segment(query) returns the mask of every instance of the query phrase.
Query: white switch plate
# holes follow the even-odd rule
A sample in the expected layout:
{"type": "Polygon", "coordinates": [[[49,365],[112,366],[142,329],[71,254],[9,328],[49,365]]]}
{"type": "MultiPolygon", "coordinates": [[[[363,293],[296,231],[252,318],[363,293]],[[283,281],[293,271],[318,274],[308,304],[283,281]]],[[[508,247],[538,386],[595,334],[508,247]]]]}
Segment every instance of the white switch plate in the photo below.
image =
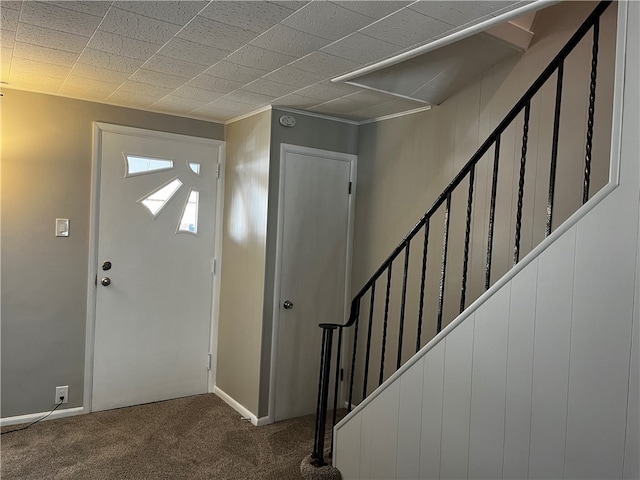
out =
{"type": "Polygon", "coordinates": [[[69,219],[61,218],[56,218],[56,237],[68,237],[69,235],[69,219]]]}

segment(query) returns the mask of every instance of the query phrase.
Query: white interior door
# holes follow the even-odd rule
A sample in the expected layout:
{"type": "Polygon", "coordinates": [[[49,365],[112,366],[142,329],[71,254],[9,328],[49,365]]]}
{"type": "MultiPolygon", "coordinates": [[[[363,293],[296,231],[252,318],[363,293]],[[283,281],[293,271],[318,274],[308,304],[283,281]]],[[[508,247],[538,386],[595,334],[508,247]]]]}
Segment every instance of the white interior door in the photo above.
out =
{"type": "Polygon", "coordinates": [[[96,411],[207,392],[212,300],[212,263],[216,215],[216,170],[221,142],[178,136],[158,136],[152,132],[116,127],[114,131],[101,130],[99,209],[95,330],[92,407],[96,411]]]}
{"type": "Polygon", "coordinates": [[[348,278],[352,213],[351,178],[356,156],[283,145],[281,158],[279,238],[278,242],[279,260],[277,299],[277,325],[274,421],[314,413],[316,406],[321,340],[320,323],[342,323],[345,318],[346,287],[348,278]]]}

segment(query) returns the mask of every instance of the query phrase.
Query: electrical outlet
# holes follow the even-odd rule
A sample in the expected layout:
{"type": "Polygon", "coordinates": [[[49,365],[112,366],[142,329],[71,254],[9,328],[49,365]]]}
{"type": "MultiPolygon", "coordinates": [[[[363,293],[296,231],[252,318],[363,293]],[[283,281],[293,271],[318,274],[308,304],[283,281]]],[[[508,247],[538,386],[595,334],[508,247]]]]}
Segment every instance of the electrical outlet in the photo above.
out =
{"type": "Polygon", "coordinates": [[[68,403],[68,391],[69,387],[67,386],[57,386],[56,389],[55,400],[55,404],[66,403],[68,403]],[[62,401],[61,399],[62,396],[62,401]]]}

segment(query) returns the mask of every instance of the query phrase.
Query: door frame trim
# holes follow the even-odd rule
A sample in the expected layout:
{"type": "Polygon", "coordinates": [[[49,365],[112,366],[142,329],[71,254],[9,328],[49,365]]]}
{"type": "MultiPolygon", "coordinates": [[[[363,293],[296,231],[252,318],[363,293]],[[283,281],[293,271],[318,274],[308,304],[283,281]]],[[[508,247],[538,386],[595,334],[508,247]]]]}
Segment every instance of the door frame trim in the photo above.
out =
{"type": "Polygon", "coordinates": [[[264,423],[273,423],[275,419],[277,360],[277,350],[280,307],[281,284],[280,279],[282,258],[284,189],[284,170],[283,165],[286,153],[292,153],[323,157],[329,159],[344,161],[350,163],[350,180],[352,184],[351,194],[349,197],[345,284],[344,321],[348,315],[350,299],[355,210],[356,183],[357,171],[357,155],[296,145],[281,143],[280,147],[279,166],[278,201],[277,231],[276,242],[272,323],[271,340],[268,417],[264,423]]]}
{"type": "Polygon", "coordinates": [[[92,154],[89,232],[89,264],[87,282],[87,302],[84,375],[83,413],[92,412],[92,400],[95,336],[96,304],[97,285],[94,283],[98,272],[99,204],[100,196],[102,132],[125,134],[157,139],[179,141],[210,146],[218,148],[218,162],[220,166],[220,175],[217,181],[214,248],[214,256],[217,260],[216,272],[212,279],[212,302],[210,324],[210,339],[209,352],[211,356],[211,368],[208,375],[207,391],[211,393],[215,384],[215,377],[217,353],[217,336],[219,317],[220,277],[220,265],[222,254],[222,219],[224,195],[224,171],[226,147],[225,141],[146,129],[94,121],[92,132],[92,154]]]}

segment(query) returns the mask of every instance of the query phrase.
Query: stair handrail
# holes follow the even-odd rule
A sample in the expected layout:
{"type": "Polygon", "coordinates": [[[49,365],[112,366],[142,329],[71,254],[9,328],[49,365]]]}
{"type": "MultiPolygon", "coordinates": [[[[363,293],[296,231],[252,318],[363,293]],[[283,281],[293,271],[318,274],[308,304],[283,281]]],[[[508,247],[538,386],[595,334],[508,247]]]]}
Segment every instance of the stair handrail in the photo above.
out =
{"type": "MultiPolygon", "coordinates": [[[[492,146],[497,145],[494,161],[489,241],[485,290],[490,286],[491,251],[493,216],[495,209],[495,195],[500,136],[524,109],[525,115],[518,204],[518,225],[516,229],[516,246],[514,250],[514,266],[519,260],[519,232],[522,208],[522,199],[529,115],[531,100],[554,73],[558,72],[549,195],[545,236],[551,233],[555,179],[555,166],[557,154],[558,132],[564,61],[590,30],[594,28],[594,40],[592,50],[591,76],[582,203],[586,203],[589,197],[591,158],[591,145],[593,134],[599,27],[599,19],[613,0],[602,0],[596,7],[498,125],[481,145],[410,231],[393,250],[352,299],[348,321],[343,324],[335,323],[322,323],[318,325],[323,331],[316,417],[312,463],[317,466],[324,466],[324,443],[330,379],[333,330],[339,331],[336,364],[341,350],[343,329],[357,325],[361,300],[375,285],[385,271],[391,276],[391,266],[401,253],[405,251],[405,265],[402,307],[404,311],[408,254],[408,245],[424,226],[428,236],[428,222],[443,204],[450,205],[452,192],[470,175],[469,199],[473,191],[473,178],[476,165],[492,146]]],[[[448,241],[448,213],[447,209],[438,317],[437,334],[441,331],[444,274],[446,266],[446,245],[448,241]]],[[[339,376],[339,369],[336,365],[333,426],[336,422],[337,399],[339,376]]],[[[352,367],[348,411],[351,407],[354,369],[352,367]]],[[[468,245],[470,205],[467,210],[467,241],[468,245]]],[[[467,245],[465,249],[465,276],[468,256],[467,245]]],[[[424,290],[424,264],[423,266],[422,290],[424,290]]],[[[355,364],[355,348],[351,364],[355,364]]],[[[464,307],[464,285],[462,303],[464,307]]],[[[402,352],[399,345],[399,358],[402,352]]]]}

